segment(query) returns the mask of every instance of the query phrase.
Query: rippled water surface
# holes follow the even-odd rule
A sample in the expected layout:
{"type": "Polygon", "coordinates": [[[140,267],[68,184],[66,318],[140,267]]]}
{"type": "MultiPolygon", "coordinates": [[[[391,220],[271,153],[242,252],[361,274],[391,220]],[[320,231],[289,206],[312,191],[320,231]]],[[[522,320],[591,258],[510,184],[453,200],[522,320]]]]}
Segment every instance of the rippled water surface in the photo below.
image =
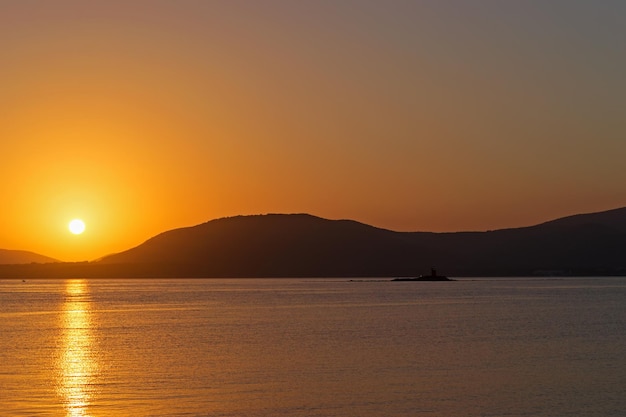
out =
{"type": "Polygon", "coordinates": [[[488,416],[623,416],[626,409],[626,278],[565,278],[561,279],[481,279],[450,282],[396,282],[369,280],[354,282],[344,279],[178,280],[0,280],[0,416],[488,416]]]}

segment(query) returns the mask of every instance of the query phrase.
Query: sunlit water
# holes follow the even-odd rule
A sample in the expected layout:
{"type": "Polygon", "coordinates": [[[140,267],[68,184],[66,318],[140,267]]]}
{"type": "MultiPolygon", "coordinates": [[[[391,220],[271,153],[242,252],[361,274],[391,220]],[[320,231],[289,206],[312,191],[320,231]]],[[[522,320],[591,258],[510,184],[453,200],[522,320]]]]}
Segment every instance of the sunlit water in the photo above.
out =
{"type": "Polygon", "coordinates": [[[626,407],[626,278],[488,279],[438,283],[324,280],[0,280],[0,416],[509,416],[625,416],[626,407]]]}

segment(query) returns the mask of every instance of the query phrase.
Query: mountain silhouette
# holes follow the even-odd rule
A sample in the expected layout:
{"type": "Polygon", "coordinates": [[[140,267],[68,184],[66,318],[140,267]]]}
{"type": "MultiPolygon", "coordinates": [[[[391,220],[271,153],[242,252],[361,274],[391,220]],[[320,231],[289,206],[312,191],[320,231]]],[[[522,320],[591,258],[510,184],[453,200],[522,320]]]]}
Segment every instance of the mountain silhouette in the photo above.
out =
{"type": "Polygon", "coordinates": [[[239,216],[214,220],[197,226],[169,231],[161,234],[130,250],[103,258],[99,263],[114,264],[150,265],[194,276],[330,276],[375,275],[389,273],[389,265],[406,263],[405,257],[413,245],[408,235],[377,228],[349,220],[328,220],[305,214],[267,214],[269,215],[239,216]]]}
{"type": "Polygon", "coordinates": [[[446,276],[626,275],[626,207],[603,212],[569,216],[533,226],[480,232],[435,233],[431,232],[399,232],[378,228],[351,220],[329,220],[306,214],[274,214],[230,217],[213,220],[196,226],[172,230],[162,233],[131,249],[90,262],[16,265],[0,265],[0,277],[26,278],[119,277],[131,278],[188,277],[411,277],[427,273],[433,267],[446,276]]]}
{"type": "Polygon", "coordinates": [[[130,273],[148,276],[265,277],[336,276],[410,276],[428,272],[433,265],[448,275],[613,274],[626,274],[626,207],[604,212],[571,216],[528,227],[481,232],[436,233],[428,232],[398,232],[378,228],[350,220],[328,220],[306,214],[275,214],[222,218],[192,227],[172,230],[161,234],[132,249],[102,258],[97,264],[121,267],[126,264],[130,273]]]}
{"type": "Polygon", "coordinates": [[[0,264],[21,264],[40,263],[44,263],[59,262],[58,260],[42,255],[28,251],[0,249],[0,264]]]}

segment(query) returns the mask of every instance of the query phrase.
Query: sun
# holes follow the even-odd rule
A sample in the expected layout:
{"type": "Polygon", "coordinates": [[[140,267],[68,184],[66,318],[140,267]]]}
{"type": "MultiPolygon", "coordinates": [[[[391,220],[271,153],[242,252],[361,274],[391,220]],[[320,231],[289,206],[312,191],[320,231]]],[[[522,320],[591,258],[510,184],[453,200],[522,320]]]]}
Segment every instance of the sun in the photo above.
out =
{"type": "Polygon", "coordinates": [[[80,219],[74,219],[69,222],[68,227],[70,232],[76,235],[82,234],[84,232],[85,228],[85,223],[80,219]]]}

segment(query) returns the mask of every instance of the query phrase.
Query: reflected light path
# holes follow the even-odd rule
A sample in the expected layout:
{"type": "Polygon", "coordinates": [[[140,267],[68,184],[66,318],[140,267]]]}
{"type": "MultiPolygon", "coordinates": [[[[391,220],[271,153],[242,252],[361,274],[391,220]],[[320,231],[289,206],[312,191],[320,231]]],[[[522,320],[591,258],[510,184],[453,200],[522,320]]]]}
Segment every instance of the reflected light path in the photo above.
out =
{"type": "Polygon", "coordinates": [[[87,280],[67,280],[65,290],[65,299],[61,316],[63,335],[58,367],[58,393],[65,408],[67,417],[91,416],[89,409],[94,392],[94,376],[97,372],[97,365],[92,332],[91,301],[87,280]]]}

